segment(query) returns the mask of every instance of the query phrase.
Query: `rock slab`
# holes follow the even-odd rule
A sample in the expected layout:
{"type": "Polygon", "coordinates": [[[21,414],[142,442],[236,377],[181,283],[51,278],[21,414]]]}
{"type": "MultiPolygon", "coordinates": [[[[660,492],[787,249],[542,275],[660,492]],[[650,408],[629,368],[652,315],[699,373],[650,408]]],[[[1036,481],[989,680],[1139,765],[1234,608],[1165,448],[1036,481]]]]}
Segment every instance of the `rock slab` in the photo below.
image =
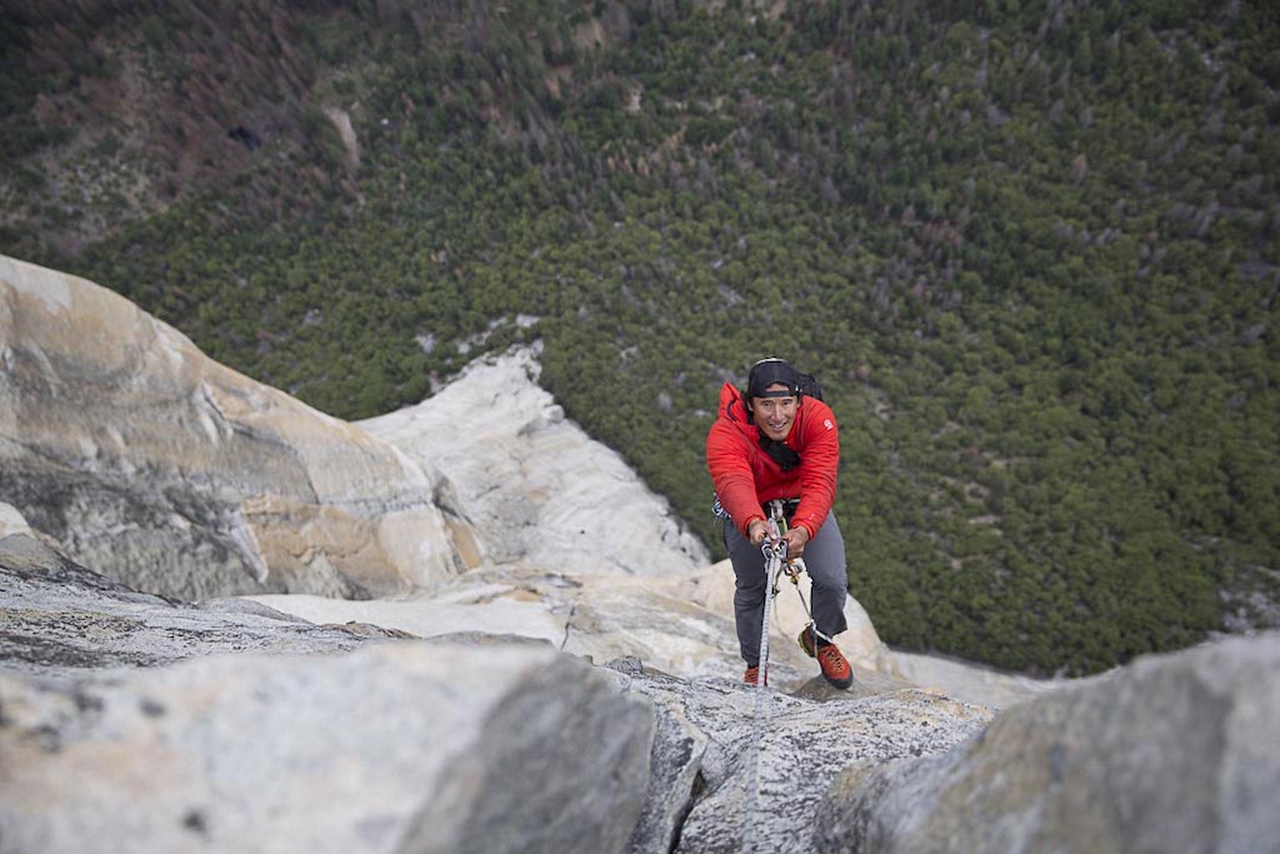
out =
{"type": "Polygon", "coordinates": [[[80,278],[0,256],[0,500],[11,506],[31,528],[56,538],[77,560],[137,589],[190,599],[258,592],[304,592],[355,597],[392,594],[425,587],[472,565],[471,535],[460,521],[444,513],[436,503],[438,479],[398,451],[349,424],[330,417],[212,361],[178,331],[143,312],[123,297],[80,278]]]}
{"type": "Polygon", "coordinates": [[[852,762],[883,763],[900,757],[938,755],[979,731],[990,719],[993,711],[915,689],[867,689],[847,693],[811,684],[794,695],[770,690],[763,695],[737,681],[725,679],[684,680],[646,669],[636,659],[620,659],[610,664],[624,690],[646,697],[657,710],[659,724],[654,748],[648,805],[628,850],[637,854],[740,852],[807,852],[813,850],[818,808],[829,785],[852,762]]]}
{"type": "Polygon", "coordinates": [[[987,852],[1030,851],[1079,852],[1215,852],[1226,854],[1280,853],[1280,718],[1280,632],[1230,640],[1176,654],[1145,657],[1120,670],[1005,709],[983,733],[939,758],[847,769],[824,802],[816,848],[823,852],[987,852]]]}
{"type": "Polygon", "coordinates": [[[248,655],[207,657],[160,669],[106,672],[73,682],[45,683],[0,675],[0,847],[6,852],[266,851],[361,852],[621,852],[644,806],[654,721],[652,708],[622,695],[610,681],[581,662],[548,649],[455,647],[392,640],[347,654],[305,657],[248,655]]]}
{"type": "Polygon", "coordinates": [[[477,360],[438,394],[416,406],[354,424],[402,451],[408,457],[439,472],[449,486],[452,503],[476,531],[484,559],[500,564],[518,561],[530,566],[580,574],[666,575],[703,567],[710,561],[705,546],[678,521],[666,500],[650,491],[616,451],[590,439],[537,383],[540,371],[535,348],[521,347],[499,356],[477,360]]]}
{"type": "Polygon", "coordinates": [[[54,679],[69,678],[108,668],[161,666],[196,657],[233,652],[262,652],[304,655],[352,651],[370,638],[406,637],[403,633],[367,625],[318,625],[249,601],[230,599],[193,604],[136,591],[82,567],[61,552],[30,535],[16,534],[0,539],[0,671],[54,679]]]}

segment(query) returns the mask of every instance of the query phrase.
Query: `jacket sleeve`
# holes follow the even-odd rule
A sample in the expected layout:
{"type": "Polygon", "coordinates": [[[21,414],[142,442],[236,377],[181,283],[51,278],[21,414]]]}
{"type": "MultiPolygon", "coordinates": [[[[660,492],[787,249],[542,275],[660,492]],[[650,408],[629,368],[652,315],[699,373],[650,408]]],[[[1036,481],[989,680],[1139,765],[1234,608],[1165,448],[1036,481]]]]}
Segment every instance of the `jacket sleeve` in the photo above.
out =
{"type": "Polygon", "coordinates": [[[749,448],[744,439],[730,426],[718,420],[712,427],[708,435],[706,452],[708,469],[712,479],[716,495],[740,532],[746,537],[749,523],[756,518],[766,518],[757,495],[749,448]]]}
{"type": "Polygon", "coordinates": [[[813,408],[806,415],[802,428],[803,444],[800,450],[800,503],[792,520],[792,526],[803,525],[813,537],[825,521],[833,505],[836,494],[840,451],[838,425],[831,409],[824,403],[810,399],[805,401],[804,406],[813,408]]]}

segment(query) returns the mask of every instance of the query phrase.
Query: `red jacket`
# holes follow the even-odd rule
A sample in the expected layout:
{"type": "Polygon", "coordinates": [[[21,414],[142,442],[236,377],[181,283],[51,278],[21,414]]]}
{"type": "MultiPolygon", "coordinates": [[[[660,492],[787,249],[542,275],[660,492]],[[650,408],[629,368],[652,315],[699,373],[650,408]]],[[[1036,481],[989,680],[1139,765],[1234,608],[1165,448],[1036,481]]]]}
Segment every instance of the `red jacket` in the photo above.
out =
{"type": "Polygon", "coordinates": [[[791,522],[791,526],[804,525],[811,537],[816,535],[832,507],[836,493],[839,456],[838,426],[833,411],[822,401],[807,397],[802,398],[786,442],[801,458],[800,465],[786,472],[759,446],[760,430],[747,421],[748,414],[740,392],[732,383],[726,383],[721,390],[718,416],[707,436],[707,464],[718,499],[737,527],[746,537],[751,520],[768,518],[762,503],[777,498],[790,499],[799,498],[800,502],[791,522]]]}

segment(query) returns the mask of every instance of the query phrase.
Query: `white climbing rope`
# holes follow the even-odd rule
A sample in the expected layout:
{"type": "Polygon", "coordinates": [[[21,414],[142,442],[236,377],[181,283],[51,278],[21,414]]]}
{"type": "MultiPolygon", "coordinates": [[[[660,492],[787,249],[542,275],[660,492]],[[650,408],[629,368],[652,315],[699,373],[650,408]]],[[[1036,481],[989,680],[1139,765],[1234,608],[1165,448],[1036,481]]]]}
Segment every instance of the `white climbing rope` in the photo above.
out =
{"type": "Polygon", "coordinates": [[[754,698],[750,767],[743,852],[754,852],[758,849],[759,835],[759,771],[768,675],[769,633],[773,601],[777,594],[777,585],[786,560],[786,541],[781,538],[786,528],[782,502],[770,501],[770,535],[762,545],[766,578],[765,597],[762,616],[758,666],[754,698]]]}
{"type": "Polygon", "coordinates": [[[785,554],[786,544],[779,537],[777,524],[770,520],[772,538],[777,540],[776,547],[767,538],[761,549],[765,557],[766,584],[756,685],[754,693],[754,700],[750,763],[747,797],[743,852],[756,852],[759,838],[759,768],[764,719],[764,701],[767,690],[769,629],[773,600],[776,595],[776,586],[785,554]]]}
{"type": "MultiPolygon", "coordinates": [[[[819,630],[799,584],[799,574],[808,570],[802,558],[786,559],[786,542],[781,538],[787,527],[781,500],[770,501],[770,535],[761,546],[765,561],[766,585],[754,703],[750,763],[743,848],[743,852],[756,852],[759,846],[759,792],[760,788],[759,769],[763,736],[769,641],[769,628],[780,575],[786,574],[795,586],[808,620],[808,630],[816,638],[833,643],[833,639],[819,630]]],[[[814,647],[816,654],[817,641],[813,640],[814,647]]]]}

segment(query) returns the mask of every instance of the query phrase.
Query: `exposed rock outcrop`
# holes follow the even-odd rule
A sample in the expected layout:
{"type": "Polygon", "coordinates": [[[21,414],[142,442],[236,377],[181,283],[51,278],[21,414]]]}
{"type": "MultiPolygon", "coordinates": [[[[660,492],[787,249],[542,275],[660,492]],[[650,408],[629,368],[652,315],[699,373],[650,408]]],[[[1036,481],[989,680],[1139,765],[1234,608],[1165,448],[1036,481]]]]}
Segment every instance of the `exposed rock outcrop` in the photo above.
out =
{"type": "Polygon", "coordinates": [[[574,573],[670,575],[705,566],[710,561],[705,547],[675,519],[667,501],[648,490],[617,452],[591,440],[536,383],[541,369],[532,350],[526,348],[471,364],[457,380],[423,403],[355,424],[399,449],[409,457],[446,475],[456,502],[479,533],[486,558],[498,564],[514,561],[574,573]]]}
{"type": "Polygon", "coordinates": [[[165,668],[77,679],[71,684],[31,683],[0,674],[0,836],[7,852],[253,851],[374,852],[562,851],[586,854],[623,849],[645,805],[654,722],[652,709],[618,692],[602,673],[550,649],[442,647],[400,642],[371,646],[349,655],[296,658],[257,655],[204,658],[165,668]]]}
{"type": "Polygon", "coordinates": [[[354,425],[329,417],[208,359],[185,337],[111,292],[79,278],[0,256],[0,496],[30,528],[55,537],[74,557],[139,589],[191,599],[257,592],[302,592],[359,598],[430,589],[444,579],[482,563],[521,563],[580,573],[672,574],[707,565],[707,550],[675,520],[666,501],[650,492],[615,452],[589,439],[535,383],[539,368],[531,350],[522,350],[469,367],[463,378],[421,405],[354,425]]]}
{"type": "Polygon", "coordinates": [[[31,536],[16,533],[0,540],[0,670],[51,678],[63,678],[115,667],[154,667],[212,654],[254,651],[303,655],[351,651],[369,637],[404,637],[406,633],[353,623],[347,627],[317,625],[244,599],[212,600],[196,605],[133,590],[89,570],[31,536]]]}
{"type": "MultiPolygon", "coordinates": [[[[770,694],[762,706],[756,754],[756,694],[734,678],[680,679],[645,668],[633,657],[599,669],[545,645],[455,635],[438,643],[402,640],[372,626],[313,625],[240,599],[197,607],[140,594],[96,575],[25,535],[0,539],[0,608],[14,620],[0,640],[15,653],[0,660],[0,838],[14,851],[116,850],[180,850],[196,843],[206,850],[415,851],[738,851],[750,826],[767,850],[805,850],[813,834],[812,815],[827,781],[852,758],[935,754],[972,733],[990,717],[990,711],[887,682],[823,701],[770,694]]],[[[620,602],[601,600],[592,617],[602,627],[618,624],[620,602]]]]}
{"type": "Polygon", "coordinates": [[[637,828],[630,850],[638,852],[803,852],[813,850],[816,811],[830,782],[852,761],[879,763],[898,758],[937,754],[976,732],[991,718],[991,709],[962,704],[939,695],[908,688],[886,691],[830,692],[824,702],[770,691],[758,708],[756,692],[728,680],[683,680],[641,671],[638,661],[613,663],[623,676],[623,687],[648,698],[658,711],[659,725],[648,811],[637,828]]]}
{"type": "Polygon", "coordinates": [[[439,479],[377,438],[211,361],[179,332],[144,313],[122,297],[82,279],[0,256],[0,498],[17,509],[32,528],[57,538],[77,559],[137,588],[191,599],[259,591],[297,591],[350,596],[384,595],[428,586],[473,564],[475,558],[466,524],[441,512],[434,499],[439,479]]]}
{"type": "MultiPolygon", "coordinates": [[[[246,598],[316,622],[367,622],[427,637],[472,631],[485,626],[503,626],[503,632],[548,641],[569,652],[604,662],[623,656],[638,656],[649,666],[688,679],[734,676],[743,672],[732,621],[733,571],[727,561],[712,566],[658,577],[599,573],[565,573],[518,563],[473,569],[425,595],[388,600],[353,601],[302,595],[261,594],[246,598]]],[[[849,629],[837,638],[860,681],[870,684],[930,687],[964,701],[998,708],[1055,688],[1059,683],[1033,680],[952,661],[904,655],[885,646],[858,600],[848,597],[844,613],[849,629]]],[[[798,589],[786,583],[778,596],[771,628],[771,668],[776,685],[798,689],[817,672],[815,662],[801,652],[795,639],[808,620],[804,604],[811,600],[808,576],[800,575],[798,589]]]]}
{"type": "MultiPolygon", "coordinates": [[[[859,670],[860,686],[847,693],[824,689],[819,679],[759,695],[730,676],[675,677],[623,656],[601,669],[537,639],[492,635],[520,626],[489,622],[477,608],[470,630],[425,642],[367,625],[315,625],[241,599],[194,606],[136,592],[96,575],[25,534],[0,539],[0,610],[6,617],[0,662],[0,836],[9,851],[248,850],[707,852],[755,851],[1272,851],[1280,834],[1280,819],[1270,807],[1280,776],[1280,740],[1273,712],[1280,700],[1280,635],[1240,639],[1154,659],[995,712],[859,670]]],[[[675,607],[659,593],[636,613],[623,611],[622,597],[594,597],[590,587],[604,576],[543,576],[546,586],[578,586],[598,634],[640,639],[634,614],[675,607]]],[[[673,631],[700,618],[691,602],[651,631],[673,631]]],[[[652,580],[625,578],[634,597],[652,580]]],[[[540,596],[531,572],[520,589],[540,596]]]]}
{"type": "Polygon", "coordinates": [[[820,818],[817,850],[828,852],[958,852],[1059,851],[1098,852],[1221,852],[1225,854],[1280,852],[1280,819],[1275,808],[1280,776],[1280,633],[1250,638],[1235,638],[1177,654],[1145,657],[1124,668],[1006,710],[979,736],[942,757],[881,764],[859,763],[849,768],[826,797],[820,818]]]}

